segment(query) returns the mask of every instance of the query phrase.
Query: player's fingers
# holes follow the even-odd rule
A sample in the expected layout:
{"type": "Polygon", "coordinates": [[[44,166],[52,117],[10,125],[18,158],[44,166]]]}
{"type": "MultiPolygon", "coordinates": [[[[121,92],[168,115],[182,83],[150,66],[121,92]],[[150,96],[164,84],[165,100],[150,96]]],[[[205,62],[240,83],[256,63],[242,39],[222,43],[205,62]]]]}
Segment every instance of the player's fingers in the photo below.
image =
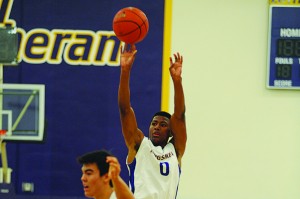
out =
{"type": "Polygon", "coordinates": [[[118,164],[118,161],[116,157],[111,156],[107,156],[106,158],[106,162],[110,163],[111,162],[117,162],[118,164]]]}
{"type": "Polygon", "coordinates": [[[135,56],[137,52],[137,50],[134,50],[133,52],[133,56],[135,56]]]}
{"type": "Polygon", "coordinates": [[[173,54],[175,59],[175,63],[178,59],[178,58],[176,54],[173,54]]]}
{"type": "Polygon", "coordinates": [[[170,66],[174,65],[173,64],[173,60],[172,57],[168,58],[170,59],[170,66]]]}
{"type": "Polygon", "coordinates": [[[120,172],[121,171],[117,168],[119,167],[117,167],[110,165],[109,173],[109,177],[111,178],[115,178],[119,176],[120,172]]]}
{"type": "Polygon", "coordinates": [[[182,61],[182,57],[178,51],[177,53],[177,61],[181,63],[182,61]]]}
{"type": "Polygon", "coordinates": [[[183,62],[183,56],[181,56],[179,52],[177,52],[176,59],[175,60],[180,63],[182,64],[183,62]]]}
{"type": "Polygon", "coordinates": [[[119,163],[117,158],[109,156],[106,158],[107,163],[109,163],[109,166],[113,169],[120,171],[121,169],[121,167],[119,163]]]}
{"type": "Polygon", "coordinates": [[[136,46],[137,45],[133,44],[131,45],[131,49],[133,52],[136,51],[136,46]]]}
{"type": "Polygon", "coordinates": [[[116,162],[112,161],[107,162],[109,163],[109,166],[117,168],[120,168],[120,164],[116,162]]]}

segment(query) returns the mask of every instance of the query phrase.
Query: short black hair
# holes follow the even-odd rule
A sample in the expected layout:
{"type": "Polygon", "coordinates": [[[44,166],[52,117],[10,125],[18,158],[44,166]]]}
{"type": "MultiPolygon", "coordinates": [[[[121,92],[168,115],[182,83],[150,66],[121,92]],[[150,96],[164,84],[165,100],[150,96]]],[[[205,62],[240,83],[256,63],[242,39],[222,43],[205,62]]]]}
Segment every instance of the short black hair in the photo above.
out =
{"type": "MultiPolygon", "coordinates": [[[[109,169],[109,165],[106,161],[107,156],[113,156],[114,158],[114,155],[108,151],[104,150],[96,150],[98,151],[89,152],[77,158],[78,163],[83,164],[87,164],[96,163],[97,166],[100,172],[100,176],[102,176],[108,173],[109,169]]],[[[109,183],[112,188],[113,186],[111,179],[109,183]]]]}
{"type": "Polygon", "coordinates": [[[109,164],[106,161],[107,156],[113,156],[111,153],[105,150],[96,150],[98,151],[89,152],[77,158],[78,163],[83,164],[85,164],[96,163],[100,172],[100,176],[102,176],[107,173],[108,173],[109,168],[109,164]]]}
{"type": "MultiPolygon", "coordinates": [[[[152,122],[154,117],[157,116],[162,116],[168,118],[170,121],[171,115],[171,114],[167,112],[163,111],[159,111],[155,113],[152,118],[151,122],[152,122]]],[[[172,133],[170,129],[169,133],[169,137],[172,137],[172,133]]]]}
{"type": "Polygon", "coordinates": [[[163,116],[168,118],[169,120],[171,118],[171,114],[167,112],[163,111],[158,111],[160,112],[156,112],[153,116],[152,119],[156,116],[163,116]]]}

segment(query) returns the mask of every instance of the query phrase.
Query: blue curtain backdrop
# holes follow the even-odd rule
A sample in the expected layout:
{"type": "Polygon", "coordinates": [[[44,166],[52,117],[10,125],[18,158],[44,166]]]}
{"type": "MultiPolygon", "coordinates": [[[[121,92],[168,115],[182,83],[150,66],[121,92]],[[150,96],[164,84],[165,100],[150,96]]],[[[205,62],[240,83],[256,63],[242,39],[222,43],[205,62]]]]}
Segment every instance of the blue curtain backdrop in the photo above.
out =
{"type": "Polygon", "coordinates": [[[124,7],[133,6],[139,8],[145,12],[149,20],[150,29],[146,38],[141,42],[137,44],[138,51],[131,77],[131,85],[132,105],[135,109],[139,126],[147,135],[150,120],[154,111],[160,110],[164,19],[164,1],[130,0],[117,1],[107,0],[90,0],[86,1],[76,0],[15,0],[10,10],[9,7],[10,0],[3,0],[2,3],[0,23],[11,23],[11,20],[15,21],[19,35],[21,61],[19,65],[15,67],[4,66],[4,83],[33,84],[45,84],[46,92],[45,108],[46,126],[46,138],[44,143],[19,143],[9,142],[7,146],[8,160],[9,167],[13,169],[12,178],[17,194],[22,194],[22,182],[29,182],[34,183],[34,195],[82,196],[83,192],[80,179],[81,175],[80,165],[76,163],[76,157],[86,152],[99,149],[108,149],[119,158],[122,165],[122,176],[127,182],[128,176],[125,162],[127,151],[121,131],[117,100],[119,77],[118,50],[119,42],[112,34],[112,20],[117,11],[124,7]],[[9,19],[4,19],[4,13],[10,12],[9,19]],[[110,44],[115,47],[110,47],[104,44],[110,44]],[[107,53],[106,58],[102,55],[107,53]]]}

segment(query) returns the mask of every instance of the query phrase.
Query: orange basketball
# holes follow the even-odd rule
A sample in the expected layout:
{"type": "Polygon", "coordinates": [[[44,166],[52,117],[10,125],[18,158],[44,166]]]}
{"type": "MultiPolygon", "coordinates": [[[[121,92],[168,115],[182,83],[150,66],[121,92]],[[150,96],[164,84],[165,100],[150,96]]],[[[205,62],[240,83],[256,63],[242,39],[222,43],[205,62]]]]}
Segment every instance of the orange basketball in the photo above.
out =
{"type": "Polygon", "coordinates": [[[118,11],[114,17],[113,22],[113,30],[119,40],[129,44],[135,44],[143,40],[146,36],[148,32],[149,28],[149,23],[147,17],[144,12],[137,8],[133,7],[127,7],[118,11]]]}

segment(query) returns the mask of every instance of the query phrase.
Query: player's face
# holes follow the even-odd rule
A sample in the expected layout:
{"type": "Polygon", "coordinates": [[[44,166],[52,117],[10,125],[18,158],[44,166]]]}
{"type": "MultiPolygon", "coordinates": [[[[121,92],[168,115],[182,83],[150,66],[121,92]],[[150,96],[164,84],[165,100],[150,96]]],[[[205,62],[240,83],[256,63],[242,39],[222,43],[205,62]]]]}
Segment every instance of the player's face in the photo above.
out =
{"type": "Polygon", "coordinates": [[[82,175],[81,180],[83,185],[84,193],[86,197],[90,197],[95,198],[100,195],[104,188],[105,182],[105,175],[101,177],[100,174],[100,172],[95,162],[90,164],[84,164],[82,167],[82,175]]]}
{"type": "Polygon", "coordinates": [[[152,120],[152,121],[149,128],[149,135],[150,139],[155,146],[160,146],[164,147],[167,144],[170,133],[169,119],[167,117],[161,116],[155,116],[152,120]]]}

